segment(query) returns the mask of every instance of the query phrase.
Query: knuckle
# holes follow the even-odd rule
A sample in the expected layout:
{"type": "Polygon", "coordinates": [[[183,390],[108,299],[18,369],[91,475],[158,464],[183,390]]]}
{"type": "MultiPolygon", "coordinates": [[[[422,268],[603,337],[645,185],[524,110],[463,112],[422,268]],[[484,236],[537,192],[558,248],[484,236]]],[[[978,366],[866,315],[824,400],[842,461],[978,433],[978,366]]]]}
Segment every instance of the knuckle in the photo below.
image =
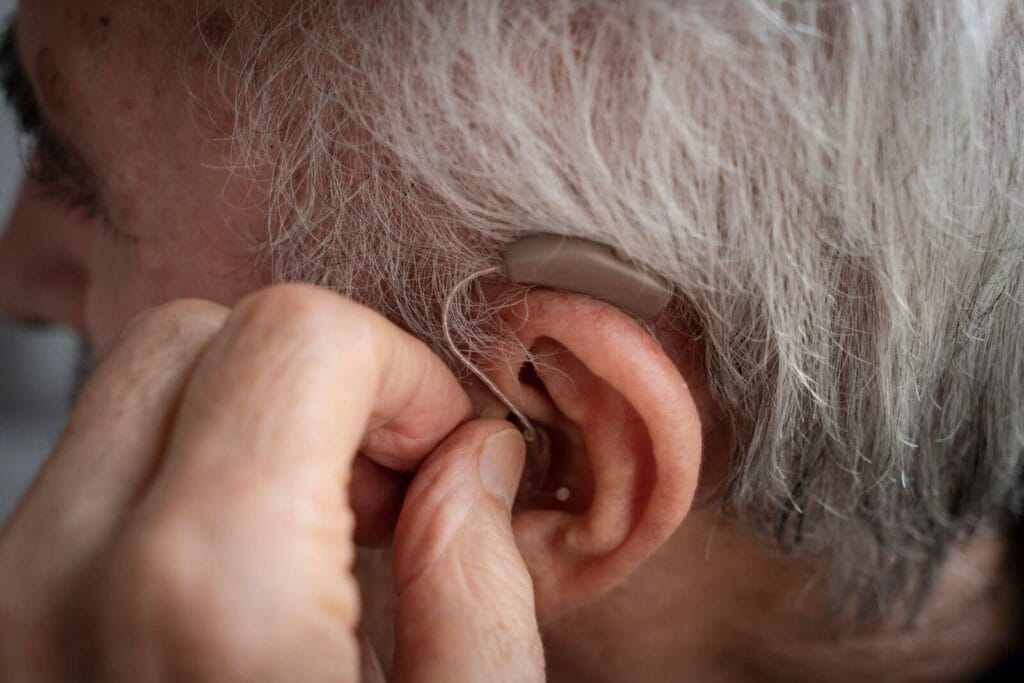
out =
{"type": "Polygon", "coordinates": [[[263,289],[242,302],[236,309],[239,325],[261,334],[289,339],[298,337],[321,338],[337,341],[340,337],[350,342],[371,338],[371,327],[368,309],[334,293],[314,286],[299,284],[280,284],[263,289]]]}
{"type": "Polygon", "coordinates": [[[108,374],[96,373],[85,392],[101,390],[90,388],[95,385],[105,387],[102,391],[110,391],[112,387],[145,386],[153,376],[163,372],[167,361],[190,356],[201,344],[213,337],[222,326],[227,316],[227,309],[210,302],[195,300],[179,300],[148,309],[133,318],[101,359],[100,369],[106,368],[108,374]],[[108,377],[105,383],[95,379],[102,376],[108,377]]]}
{"type": "Polygon", "coordinates": [[[237,315],[245,325],[270,328],[291,332],[315,329],[324,324],[326,316],[325,311],[327,297],[326,293],[313,287],[293,284],[273,286],[259,291],[241,303],[237,310],[237,315]]]}
{"type": "Polygon", "coordinates": [[[219,328],[228,313],[224,307],[211,302],[195,299],[182,299],[159,305],[141,312],[126,327],[122,341],[127,342],[133,340],[158,342],[164,344],[192,340],[198,335],[219,328]]]}

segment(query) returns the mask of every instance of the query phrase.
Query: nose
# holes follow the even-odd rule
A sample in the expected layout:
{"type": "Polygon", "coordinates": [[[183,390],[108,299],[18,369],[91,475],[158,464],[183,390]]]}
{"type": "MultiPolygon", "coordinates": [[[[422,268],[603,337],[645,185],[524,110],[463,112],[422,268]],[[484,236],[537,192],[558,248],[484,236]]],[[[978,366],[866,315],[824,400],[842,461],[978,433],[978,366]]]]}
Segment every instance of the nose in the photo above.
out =
{"type": "Polygon", "coordinates": [[[88,280],[88,256],[90,239],[87,226],[75,218],[74,214],[48,199],[33,181],[25,180],[19,192],[18,198],[5,232],[0,237],[0,312],[18,321],[29,323],[59,323],[82,331],[84,303],[88,280]]]}

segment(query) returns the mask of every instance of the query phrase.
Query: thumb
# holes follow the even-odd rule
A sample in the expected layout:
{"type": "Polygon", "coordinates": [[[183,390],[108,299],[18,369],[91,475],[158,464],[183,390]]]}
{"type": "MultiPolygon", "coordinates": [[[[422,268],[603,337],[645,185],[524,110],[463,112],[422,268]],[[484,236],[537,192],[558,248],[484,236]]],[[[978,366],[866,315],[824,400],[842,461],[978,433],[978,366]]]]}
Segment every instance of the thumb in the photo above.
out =
{"type": "Polygon", "coordinates": [[[415,475],[406,496],[395,533],[396,644],[395,673],[398,681],[543,681],[543,655],[534,606],[532,582],[513,539],[510,510],[526,458],[524,440],[511,424],[497,420],[477,420],[455,430],[433,453],[415,475]]]}

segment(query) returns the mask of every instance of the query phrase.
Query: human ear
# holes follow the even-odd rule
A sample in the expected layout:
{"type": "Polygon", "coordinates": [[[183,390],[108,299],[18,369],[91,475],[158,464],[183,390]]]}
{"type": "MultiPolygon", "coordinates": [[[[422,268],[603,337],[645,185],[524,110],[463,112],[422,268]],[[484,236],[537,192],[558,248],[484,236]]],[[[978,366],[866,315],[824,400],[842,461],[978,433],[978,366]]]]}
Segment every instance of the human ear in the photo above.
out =
{"type": "Polygon", "coordinates": [[[590,602],[629,576],[672,535],[689,511],[697,485],[702,455],[701,419],[690,386],[665,349],[639,322],[612,306],[590,298],[549,290],[534,290],[506,313],[506,321],[521,342],[523,351],[490,375],[500,389],[550,437],[550,469],[541,475],[525,476],[513,522],[517,542],[533,578],[538,614],[543,621],[590,602]]]}

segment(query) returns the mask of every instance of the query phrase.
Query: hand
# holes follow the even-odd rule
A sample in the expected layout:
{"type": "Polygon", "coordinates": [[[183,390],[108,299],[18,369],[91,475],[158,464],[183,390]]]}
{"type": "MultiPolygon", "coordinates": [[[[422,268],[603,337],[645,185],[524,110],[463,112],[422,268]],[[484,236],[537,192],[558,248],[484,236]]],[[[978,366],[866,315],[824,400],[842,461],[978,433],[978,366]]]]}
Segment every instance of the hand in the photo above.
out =
{"type": "MultiPolygon", "coordinates": [[[[358,593],[350,572],[356,521],[386,519],[397,488],[380,487],[392,500],[347,495],[352,470],[365,481],[387,482],[387,470],[414,472],[444,437],[469,416],[470,403],[451,373],[425,346],[367,309],[329,293],[308,287],[284,286],[261,291],[231,311],[202,301],[177,302],[146,313],[134,322],[88,383],[49,462],[0,536],[0,679],[16,681],[141,680],[357,680],[359,665],[357,641],[358,593]]],[[[423,597],[457,556],[447,552],[475,529],[453,523],[443,510],[490,511],[497,541],[484,545],[513,566],[511,572],[482,572],[482,582],[504,575],[529,584],[493,495],[489,509],[481,487],[450,491],[454,506],[431,499],[441,480],[466,471],[471,449],[496,424],[476,422],[455,433],[414,479],[399,525],[396,576],[401,595],[398,667],[408,679],[447,676],[443,655],[455,646],[437,639],[401,638],[403,618],[416,629],[467,613],[464,605],[426,604],[423,597]],[[460,532],[442,539],[431,531],[458,528],[460,532]],[[419,661],[436,655],[440,669],[419,661]],[[417,510],[432,515],[418,525],[417,510]]],[[[538,651],[535,622],[530,637],[518,639],[538,651]]],[[[478,585],[469,580],[466,596],[478,585]]]]}
{"type": "Polygon", "coordinates": [[[396,641],[395,672],[398,681],[543,681],[544,662],[534,604],[532,582],[512,536],[510,511],[523,466],[526,447],[520,434],[507,422],[482,419],[459,428],[430,457],[415,476],[404,503],[395,536],[396,641]]]}

